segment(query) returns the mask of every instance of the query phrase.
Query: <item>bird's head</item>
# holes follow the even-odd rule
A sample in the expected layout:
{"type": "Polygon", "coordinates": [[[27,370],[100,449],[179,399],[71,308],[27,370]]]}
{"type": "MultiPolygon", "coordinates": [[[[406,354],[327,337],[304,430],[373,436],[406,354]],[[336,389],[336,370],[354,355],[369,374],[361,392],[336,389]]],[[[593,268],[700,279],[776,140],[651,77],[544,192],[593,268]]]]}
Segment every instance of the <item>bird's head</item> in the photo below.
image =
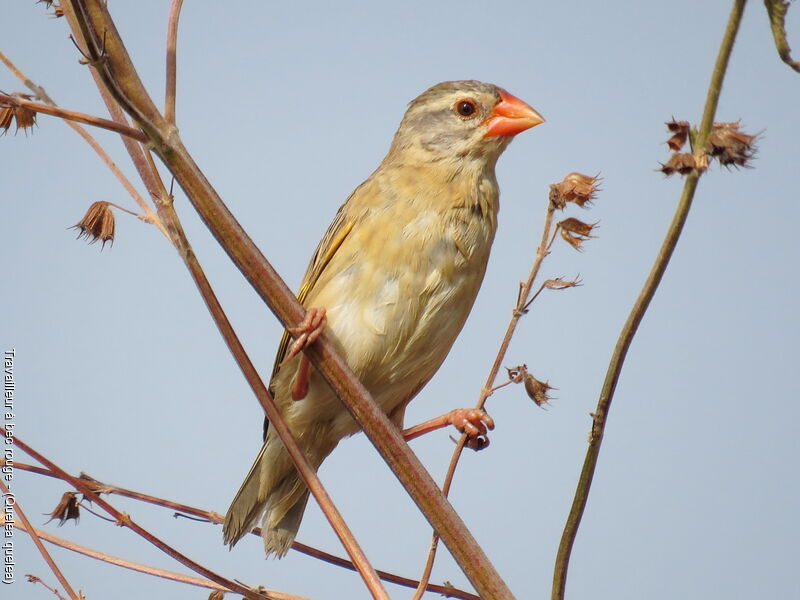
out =
{"type": "Polygon", "coordinates": [[[427,90],[411,102],[396,134],[387,159],[403,162],[458,161],[473,159],[492,166],[516,134],[542,123],[544,119],[532,108],[524,102],[495,85],[474,81],[454,81],[440,83],[427,90]]]}

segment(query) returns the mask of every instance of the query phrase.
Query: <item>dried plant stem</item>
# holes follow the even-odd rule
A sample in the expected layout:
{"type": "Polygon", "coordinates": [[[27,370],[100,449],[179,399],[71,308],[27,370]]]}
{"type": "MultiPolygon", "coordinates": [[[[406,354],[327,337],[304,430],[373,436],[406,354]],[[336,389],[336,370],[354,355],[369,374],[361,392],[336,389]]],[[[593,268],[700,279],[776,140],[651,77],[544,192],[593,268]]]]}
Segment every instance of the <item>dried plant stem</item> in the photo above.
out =
{"type": "Polygon", "coordinates": [[[172,0],[169,15],[166,48],[166,78],[165,111],[164,116],[167,123],[174,125],[176,120],[175,114],[176,100],[176,91],[177,71],[176,60],[178,23],[183,0],[172,0]]]}
{"type": "MultiPolygon", "coordinates": [[[[517,301],[499,349],[489,373],[485,384],[480,393],[476,408],[483,409],[488,398],[497,388],[494,384],[519,321],[526,311],[534,281],[538,275],[544,258],[549,254],[549,250],[555,238],[556,229],[553,224],[553,218],[555,210],[554,204],[548,199],[541,240],[536,252],[533,264],[527,280],[523,283],[518,293],[517,301]]],[[[423,594],[431,574],[438,546],[439,536],[434,532],[425,566],[420,579],[420,584],[412,600],[419,600],[423,594]]],[[[453,453],[442,487],[443,495],[448,496],[456,469],[467,440],[467,436],[462,434],[453,453]]]]}
{"type": "MultiPolygon", "coordinates": [[[[156,201],[156,207],[159,215],[169,231],[169,237],[191,274],[212,316],[236,361],[305,480],[308,486],[375,598],[388,598],[379,578],[338,511],[284,421],[256,370],[246,353],[229,321],[191,247],[172,203],[172,199],[166,190],[149,152],[143,152],[140,146],[126,142],[126,146],[144,181],[156,201]]],[[[115,121],[126,122],[122,109],[105,87],[105,83],[98,75],[96,82],[115,121]]],[[[76,37],[87,47],[84,31],[80,29],[71,4],[67,16],[76,37]]],[[[177,12],[181,6],[178,2],[172,4],[170,32],[177,26],[177,12]]]]}
{"type": "MultiPolygon", "coordinates": [[[[37,533],[32,527],[29,521],[23,511],[21,506],[18,501],[13,503],[14,510],[40,553],[70,598],[72,600],[79,600],[79,597],[48,552],[37,533]]],[[[0,487],[3,497],[11,496],[11,492],[0,478],[0,487]]]]}
{"type": "MultiPolygon", "coordinates": [[[[264,600],[269,600],[268,597],[237,582],[223,577],[194,561],[172,547],[139,525],[128,515],[119,511],[104,499],[95,491],[90,483],[69,474],[51,461],[29,446],[20,437],[14,436],[14,444],[63,480],[68,482],[86,497],[99,506],[115,519],[118,525],[128,528],[188,568],[234,592],[249,598],[264,600]]],[[[3,428],[4,437],[9,434],[3,428]]]]}
{"type": "MultiPolygon", "coordinates": [[[[611,403],[627,352],[642,319],[656,291],[678,241],[689,212],[701,172],[695,169],[687,176],[674,216],[650,273],[622,329],[613,353],[593,418],[589,444],[573,501],[562,536],[556,559],[551,599],[563,600],[564,596],[570,555],[586,504],[598,458],[611,403]]],[[[703,158],[708,137],[711,131],[725,74],[747,0],[735,0],[719,50],[710,83],[699,132],[694,147],[696,159],[703,158]]]]}
{"type": "Polygon", "coordinates": [[[288,426],[237,336],[197,260],[193,252],[189,252],[184,255],[184,259],[219,329],[242,372],[260,403],[295,464],[303,479],[328,520],[374,598],[389,598],[375,571],[324,487],[315,470],[308,460],[288,426]]]}
{"type": "MultiPolygon", "coordinates": [[[[63,121],[84,139],[98,155],[141,209],[142,213],[141,218],[146,222],[154,224],[165,236],[169,237],[161,220],[135,188],[131,182],[119,168],[106,151],[86,129],[77,123],[69,120],[63,121]]],[[[12,72],[18,78],[46,104],[57,107],[56,102],[50,97],[42,86],[38,85],[28,78],[5,54],[0,51],[0,59],[12,72]]],[[[131,212],[115,203],[114,206],[124,211],[131,212]]],[[[127,122],[122,124],[127,126],[127,122]]]]}
{"type": "MultiPolygon", "coordinates": [[[[45,583],[42,579],[37,576],[30,574],[25,574],[28,581],[32,583],[37,583],[41,585],[46,589],[51,592],[60,600],[66,600],[55,587],[52,587],[45,583]]],[[[22,530],[24,531],[24,527],[22,530]]]]}
{"type": "MultiPolygon", "coordinates": [[[[216,239],[284,326],[293,327],[301,321],[305,310],[226,207],[183,145],[174,126],[168,124],[153,103],[137,74],[103,0],[65,0],[72,10],[90,61],[111,95],[148,135],[154,150],[170,170],[216,239]]],[[[311,362],[330,384],[433,526],[438,530],[457,562],[481,595],[500,600],[514,597],[472,535],[388,418],[373,401],[368,392],[323,335],[305,351],[311,362]]]]}
{"type": "MultiPolygon", "coordinates": [[[[41,539],[56,546],[111,564],[142,573],[190,585],[214,590],[229,591],[228,588],[210,580],[174,572],[145,565],[104,553],[67,540],[38,529],[31,530],[41,539]]],[[[265,589],[264,592],[271,598],[275,600],[309,600],[302,597],[273,590],[265,589]]],[[[17,528],[27,532],[28,525],[16,525],[17,528]]]]}
{"type": "Polygon", "coordinates": [[[118,133],[132,138],[143,143],[147,139],[146,135],[139,130],[132,128],[123,126],[115,122],[95,116],[36,102],[15,96],[0,93],[0,103],[2,103],[17,107],[23,107],[38,113],[59,117],[68,120],[86,124],[118,133]]]}
{"type": "MultiPolygon", "coordinates": [[[[97,493],[104,493],[113,494],[174,510],[208,522],[218,524],[224,522],[224,517],[218,513],[202,509],[102,482],[82,473],[80,478],[97,493]]],[[[292,545],[294,550],[325,562],[354,571],[358,570],[351,561],[296,541],[292,545]]],[[[427,590],[441,595],[445,597],[458,598],[464,600],[479,600],[479,596],[449,585],[428,584],[427,590]]],[[[379,577],[384,581],[405,587],[414,588],[418,587],[419,581],[385,571],[377,570],[379,577]]],[[[15,469],[58,479],[58,475],[47,469],[26,463],[14,462],[15,469]]],[[[251,534],[260,536],[259,528],[254,528],[251,534]]]]}

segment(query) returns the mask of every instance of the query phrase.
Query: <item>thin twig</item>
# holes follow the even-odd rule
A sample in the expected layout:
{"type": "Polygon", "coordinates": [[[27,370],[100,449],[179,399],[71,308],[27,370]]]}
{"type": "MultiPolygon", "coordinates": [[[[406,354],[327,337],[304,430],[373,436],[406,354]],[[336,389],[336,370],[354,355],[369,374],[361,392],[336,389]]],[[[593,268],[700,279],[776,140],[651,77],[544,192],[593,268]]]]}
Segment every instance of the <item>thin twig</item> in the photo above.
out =
{"type": "MultiPolygon", "coordinates": [[[[114,494],[155,505],[171,509],[206,522],[218,524],[224,522],[224,516],[216,512],[210,511],[179,503],[133,490],[120,487],[96,480],[88,475],[81,473],[80,478],[96,492],[114,494]]],[[[358,570],[351,561],[296,541],[291,545],[294,550],[325,562],[354,571],[358,570]]],[[[478,596],[464,590],[448,585],[429,584],[426,590],[447,597],[458,598],[464,600],[479,600],[478,596]]],[[[415,588],[419,585],[419,581],[382,570],[375,570],[383,581],[410,588],[415,588]]],[[[26,471],[53,478],[60,479],[58,475],[44,468],[20,462],[14,462],[14,468],[21,471],[26,471]]],[[[254,535],[260,536],[260,528],[255,528],[250,532],[254,535]]]]}
{"type": "MultiPolygon", "coordinates": [[[[39,577],[31,574],[25,574],[27,580],[32,583],[37,583],[41,585],[49,591],[53,593],[59,600],[65,600],[61,594],[55,587],[51,587],[46,583],[39,577]]],[[[24,527],[19,527],[18,525],[14,525],[17,527],[24,531],[25,531],[24,527]]],[[[37,535],[42,533],[37,530],[37,535]]]]}
{"type": "Polygon", "coordinates": [[[4,104],[15,107],[23,107],[38,113],[56,116],[61,118],[86,124],[118,133],[132,138],[138,141],[143,142],[147,141],[146,135],[141,131],[137,129],[122,126],[115,122],[92,115],[39,103],[16,96],[0,93],[0,104],[4,104]]]}
{"type": "MultiPolygon", "coordinates": [[[[556,558],[551,599],[563,600],[570,556],[587,501],[598,458],[610,407],[627,352],[642,319],[657,289],[679,239],[690,209],[701,172],[695,169],[687,177],[673,219],[648,277],[621,331],[613,353],[593,417],[590,439],[574,498],[565,526],[556,558]]],[[[712,74],[700,128],[694,148],[696,157],[701,159],[713,123],[724,78],[747,0],[734,0],[730,15],[712,74]]]]}
{"type": "MultiPolygon", "coordinates": [[[[22,523],[27,529],[29,535],[40,553],[70,598],[72,600],[80,600],[80,597],[76,593],[53,559],[48,552],[41,540],[25,515],[18,500],[13,502],[14,510],[22,523]]],[[[0,489],[5,500],[12,496],[10,490],[0,478],[0,489]]],[[[18,440],[15,437],[15,444],[19,444],[18,440]]],[[[12,504],[11,500],[6,503],[12,504]]]]}
{"type": "MultiPolygon", "coordinates": [[[[487,377],[486,382],[479,395],[476,408],[483,409],[488,398],[498,388],[494,385],[519,320],[525,313],[526,308],[529,304],[528,298],[543,261],[548,254],[554,240],[556,229],[553,225],[553,216],[556,209],[555,205],[548,199],[541,240],[536,253],[528,278],[521,286],[517,296],[517,301],[510,321],[493,364],[487,377]]],[[[422,594],[431,574],[438,547],[439,536],[434,532],[420,583],[416,593],[412,600],[418,600],[422,594]]],[[[453,453],[443,484],[442,490],[446,497],[449,493],[456,469],[467,440],[467,436],[462,434],[453,453]]]]}
{"type": "Polygon", "coordinates": [[[166,78],[165,111],[164,116],[167,123],[174,125],[176,121],[175,115],[176,105],[176,76],[177,68],[176,64],[177,34],[179,18],[183,0],[172,0],[169,14],[166,47],[166,78]]]}
{"type": "MultiPolygon", "coordinates": [[[[128,528],[188,568],[221,585],[233,592],[241,594],[249,598],[257,598],[261,600],[270,600],[266,596],[232,580],[225,578],[197,563],[163,541],[139,525],[128,515],[118,510],[99,495],[88,482],[70,475],[54,463],[29,446],[18,437],[14,436],[15,445],[46,467],[60,478],[68,482],[85,496],[115,518],[118,524],[128,528]]],[[[3,434],[7,437],[8,433],[3,427],[3,434]]]]}
{"type": "MultiPolygon", "coordinates": [[[[105,150],[87,130],[80,125],[70,120],[63,121],[83,138],[93,149],[112,172],[124,188],[143,211],[143,216],[132,213],[146,222],[154,224],[165,236],[169,237],[161,220],[135,188],[131,182],[123,173],[105,150]]],[[[43,87],[35,83],[30,79],[0,50],[0,59],[24,85],[30,89],[44,102],[57,108],[57,103],[49,96],[43,87]]],[[[131,212],[121,206],[113,204],[125,212],[131,212]]],[[[127,126],[127,122],[122,124],[127,126]]]]}
{"type": "MultiPolygon", "coordinates": [[[[210,580],[174,572],[145,565],[98,551],[59,537],[39,529],[32,529],[39,538],[59,547],[117,566],[157,577],[195,586],[215,590],[228,591],[228,588],[210,580]]],[[[264,589],[263,591],[275,600],[309,600],[302,597],[274,590],[264,589]]],[[[28,531],[27,525],[15,525],[19,530],[28,531]]]]}

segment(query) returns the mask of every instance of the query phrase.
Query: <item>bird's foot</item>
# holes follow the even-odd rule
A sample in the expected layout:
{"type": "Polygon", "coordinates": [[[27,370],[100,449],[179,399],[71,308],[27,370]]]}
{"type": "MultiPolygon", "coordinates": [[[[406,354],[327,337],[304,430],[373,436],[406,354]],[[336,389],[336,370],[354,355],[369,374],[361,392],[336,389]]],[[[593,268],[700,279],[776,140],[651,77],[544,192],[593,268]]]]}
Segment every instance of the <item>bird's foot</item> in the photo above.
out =
{"type": "Polygon", "coordinates": [[[493,420],[484,410],[472,408],[473,409],[456,409],[450,412],[403,431],[403,435],[406,441],[413,439],[431,431],[452,425],[467,436],[466,446],[474,450],[481,450],[489,445],[487,434],[488,430],[493,430],[495,425],[493,420]]]}
{"type": "Polygon", "coordinates": [[[303,320],[295,327],[288,328],[289,332],[295,339],[289,348],[285,357],[281,363],[281,367],[299,354],[302,350],[314,342],[321,334],[326,324],[326,308],[311,307],[307,310],[303,320]]]}

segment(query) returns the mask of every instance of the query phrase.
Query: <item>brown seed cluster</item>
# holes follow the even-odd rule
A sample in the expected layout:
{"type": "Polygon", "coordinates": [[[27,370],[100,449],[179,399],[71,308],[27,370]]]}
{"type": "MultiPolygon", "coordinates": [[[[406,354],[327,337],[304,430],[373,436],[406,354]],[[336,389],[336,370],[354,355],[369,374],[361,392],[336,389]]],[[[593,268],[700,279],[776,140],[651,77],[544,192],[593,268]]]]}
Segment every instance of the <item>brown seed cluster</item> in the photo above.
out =
{"type": "Polygon", "coordinates": [[[569,202],[574,203],[581,207],[585,207],[590,204],[595,197],[598,190],[599,178],[585,175],[575,172],[573,172],[565,176],[563,180],[550,186],[550,200],[556,208],[563,209],[569,202]]]}
{"type": "Polygon", "coordinates": [[[583,249],[582,244],[587,240],[593,238],[592,231],[597,227],[598,223],[589,224],[572,217],[561,221],[557,224],[561,237],[574,248],[579,251],[583,249]]]}
{"type": "Polygon", "coordinates": [[[661,164],[660,171],[668,176],[675,174],[686,175],[696,169],[701,172],[707,169],[709,159],[715,159],[722,165],[726,167],[750,167],[750,162],[756,152],[756,142],[759,135],[750,135],[740,131],[740,122],[717,122],[713,124],[713,128],[703,152],[686,153],[681,151],[688,140],[692,144],[694,133],[687,121],[678,121],[674,119],[665,125],[672,135],[666,142],[673,153],[667,162],[661,164]]]}
{"type": "Polygon", "coordinates": [[[523,364],[512,368],[505,368],[508,372],[509,380],[515,383],[523,383],[525,391],[532,400],[540,407],[550,402],[549,390],[555,389],[546,382],[543,382],[535,378],[528,370],[527,365],[523,364]]]}
{"type": "Polygon", "coordinates": [[[757,150],[755,143],[758,137],[757,135],[750,135],[740,131],[740,123],[735,121],[730,123],[715,123],[712,132],[709,136],[707,146],[707,151],[709,155],[717,159],[721,165],[728,167],[748,167],[757,150]]]}
{"type": "MultiPolygon", "coordinates": [[[[0,130],[4,133],[9,130],[13,122],[16,122],[16,131],[31,129],[36,123],[36,113],[28,108],[17,105],[11,102],[0,103],[0,130]]],[[[30,94],[20,93],[12,93],[11,97],[27,100],[33,99],[30,94]]]]}
{"type": "Polygon", "coordinates": [[[89,240],[90,245],[91,244],[101,240],[103,248],[108,241],[113,245],[115,230],[115,218],[109,202],[105,201],[99,201],[93,203],[89,208],[83,218],[72,228],[79,230],[78,239],[84,238],[89,240]]]}
{"type": "Polygon", "coordinates": [[[51,513],[48,521],[59,520],[59,526],[61,526],[66,522],[73,519],[77,522],[80,516],[79,506],[76,492],[65,492],[57,505],[51,513]]]}

